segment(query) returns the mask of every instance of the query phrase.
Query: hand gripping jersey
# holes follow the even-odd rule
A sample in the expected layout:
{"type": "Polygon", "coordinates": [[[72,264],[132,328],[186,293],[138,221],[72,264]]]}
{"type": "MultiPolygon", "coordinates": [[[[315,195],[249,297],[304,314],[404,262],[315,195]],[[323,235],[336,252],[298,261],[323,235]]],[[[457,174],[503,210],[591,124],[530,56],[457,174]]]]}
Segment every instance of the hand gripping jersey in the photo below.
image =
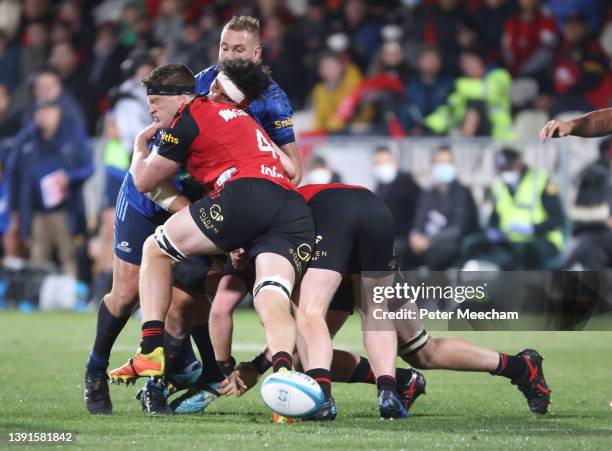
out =
{"type": "Polygon", "coordinates": [[[212,191],[221,188],[226,181],[244,178],[266,179],[289,190],[295,190],[280,163],[280,159],[265,132],[246,112],[229,104],[214,102],[205,97],[198,97],[182,108],[170,127],[162,131],[158,151],[159,155],[181,164],[188,173],[212,191]]]}

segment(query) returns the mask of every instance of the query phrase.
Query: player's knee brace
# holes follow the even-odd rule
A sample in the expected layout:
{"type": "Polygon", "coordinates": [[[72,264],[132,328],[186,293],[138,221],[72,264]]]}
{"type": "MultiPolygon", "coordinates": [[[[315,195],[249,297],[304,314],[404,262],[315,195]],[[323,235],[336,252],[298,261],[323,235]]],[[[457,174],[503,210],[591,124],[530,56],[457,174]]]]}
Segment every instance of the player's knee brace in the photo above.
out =
{"type": "Polygon", "coordinates": [[[263,290],[271,290],[279,293],[289,301],[290,301],[292,289],[293,288],[291,282],[279,276],[271,276],[261,280],[253,289],[253,298],[255,302],[257,299],[257,295],[263,290]]]}
{"type": "Polygon", "coordinates": [[[177,248],[167,234],[163,225],[162,225],[155,228],[154,238],[161,250],[167,255],[177,262],[179,262],[185,259],[185,255],[177,248]]]}
{"type": "Polygon", "coordinates": [[[414,354],[424,347],[427,343],[429,339],[428,333],[425,329],[421,331],[417,332],[417,334],[407,342],[403,344],[398,344],[398,356],[405,360],[410,356],[414,354]]]}

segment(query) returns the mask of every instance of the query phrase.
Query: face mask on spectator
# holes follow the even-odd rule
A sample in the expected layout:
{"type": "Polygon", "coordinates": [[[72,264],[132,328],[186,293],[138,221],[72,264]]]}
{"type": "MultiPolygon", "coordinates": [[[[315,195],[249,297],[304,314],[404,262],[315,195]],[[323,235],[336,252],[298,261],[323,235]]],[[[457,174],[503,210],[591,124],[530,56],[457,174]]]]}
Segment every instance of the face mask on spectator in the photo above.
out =
{"type": "Polygon", "coordinates": [[[390,164],[380,164],[373,167],[373,176],[377,182],[385,184],[391,183],[396,177],[398,170],[394,165],[390,164]]]}
{"type": "Polygon", "coordinates": [[[439,184],[450,184],[455,180],[456,176],[456,169],[452,164],[448,163],[435,163],[432,168],[432,179],[434,183],[439,184]]]}
{"type": "Polygon", "coordinates": [[[510,170],[506,171],[502,171],[500,175],[503,182],[509,185],[513,186],[517,186],[520,180],[521,173],[517,170],[510,170]]]}
{"type": "Polygon", "coordinates": [[[331,172],[323,168],[317,168],[308,173],[307,178],[307,184],[326,184],[331,182],[332,176],[331,172]]]}

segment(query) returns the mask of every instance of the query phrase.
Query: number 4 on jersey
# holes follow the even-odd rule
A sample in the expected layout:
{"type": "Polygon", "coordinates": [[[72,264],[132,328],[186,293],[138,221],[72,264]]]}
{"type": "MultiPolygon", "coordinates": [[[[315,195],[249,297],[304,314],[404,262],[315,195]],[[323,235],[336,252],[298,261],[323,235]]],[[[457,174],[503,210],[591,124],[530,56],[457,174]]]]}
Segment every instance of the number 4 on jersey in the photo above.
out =
{"type": "Polygon", "coordinates": [[[260,151],[265,152],[271,152],[273,157],[273,158],[278,159],[274,146],[270,144],[270,143],[264,135],[259,129],[255,129],[256,133],[258,144],[260,151]]]}

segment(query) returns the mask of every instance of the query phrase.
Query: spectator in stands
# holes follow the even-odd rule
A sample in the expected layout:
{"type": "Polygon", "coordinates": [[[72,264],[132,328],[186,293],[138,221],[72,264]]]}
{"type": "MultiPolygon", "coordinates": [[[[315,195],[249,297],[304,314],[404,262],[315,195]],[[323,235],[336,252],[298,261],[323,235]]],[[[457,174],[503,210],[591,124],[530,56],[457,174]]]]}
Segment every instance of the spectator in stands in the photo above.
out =
{"type": "Polygon", "coordinates": [[[402,267],[411,268],[415,266],[415,257],[412,253],[409,244],[409,235],[414,226],[415,213],[420,192],[420,188],[409,173],[400,171],[398,158],[388,146],[380,146],[375,151],[373,157],[373,176],[376,182],[374,192],[386,202],[393,216],[395,224],[395,245],[402,267]]]}
{"type": "Polygon", "coordinates": [[[553,265],[553,259],[558,256],[564,245],[563,231],[565,219],[556,185],[548,174],[534,170],[523,163],[519,153],[513,149],[505,148],[496,155],[495,162],[499,176],[494,180],[490,189],[493,202],[493,209],[485,235],[466,239],[463,260],[485,260],[494,262],[504,270],[542,269],[553,265]]]}
{"type": "Polygon", "coordinates": [[[505,24],[509,17],[514,14],[516,7],[514,0],[484,0],[473,14],[475,26],[478,32],[480,38],[480,42],[484,49],[487,61],[494,61],[501,64],[501,52],[502,40],[503,34],[499,31],[504,29],[505,24]]]}
{"type": "Polygon", "coordinates": [[[304,71],[302,60],[302,46],[301,37],[295,36],[286,26],[279,15],[272,15],[265,20],[262,36],[262,58],[270,68],[275,80],[286,93],[294,109],[302,109],[306,94],[302,81],[302,75],[304,71]]]}
{"type": "Polygon", "coordinates": [[[112,112],[122,146],[131,153],[132,151],[136,135],[150,124],[152,120],[149,110],[146,91],[141,82],[144,77],[154,70],[155,66],[152,60],[146,55],[135,56],[125,61],[122,66],[125,70],[128,77],[119,87],[113,95],[112,98],[113,107],[112,112]]]}
{"type": "Polygon", "coordinates": [[[407,81],[409,74],[409,67],[405,59],[403,50],[401,44],[396,40],[387,40],[382,45],[370,72],[371,76],[384,75],[388,75],[396,77],[404,83],[407,81]]]}
{"type": "Polygon", "coordinates": [[[557,32],[554,20],[542,6],[540,0],[519,0],[519,11],[508,19],[504,27],[502,43],[502,53],[504,64],[514,77],[533,77],[538,80],[540,87],[540,92],[550,92],[548,70],[554,55],[554,49],[558,42],[557,32]]]}
{"type": "Polygon", "coordinates": [[[195,73],[199,72],[208,66],[208,43],[203,38],[202,32],[199,26],[196,22],[190,22],[185,24],[182,30],[181,38],[171,52],[168,58],[170,62],[178,64],[184,64],[188,67],[195,73]]]}
{"type": "Polygon", "coordinates": [[[559,267],[563,270],[579,270],[600,271],[612,266],[612,180],[611,171],[612,149],[612,138],[608,137],[599,143],[599,158],[585,167],[579,174],[577,182],[577,193],[571,212],[573,239],[564,254],[559,267]]]}
{"type": "Polygon", "coordinates": [[[72,236],[79,218],[74,217],[84,214],[82,184],[93,172],[91,149],[88,138],[82,130],[74,126],[68,119],[62,118],[61,108],[57,102],[40,102],[37,106],[33,122],[22,129],[16,137],[7,167],[10,179],[10,208],[15,217],[22,237],[27,238],[31,235],[32,240],[31,255],[32,261],[40,263],[52,260],[54,250],[58,255],[64,272],[77,276],[75,245],[72,236]]]}
{"type": "Polygon", "coordinates": [[[154,37],[158,42],[162,42],[169,48],[174,48],[180,40],[183,26],[182,7],[180,0],[162,0],[160,4],[159,15],[154,19],[153,30],[154,37]]]}
{"type": "MultiPolygon", "coordinates": [[[[33,85],[34,102],[47,101],[58,102],[63,112],[63,116],[71,121],[74,126],[81,128],[85,131],[86,125],[85,118],[82,109],[72,94],[64,89],[63,85],[58,73],[49,67],[45,67],[34,76],[33,85]]],[[[31,122],[34,114],[34,104],[26,110],[24,120],[26,125],[31,122]]]]}
{"type": "Polygon", "coordinates": [[[487,68],[479,49],[471,49],[462,51],[460,58],[463,75],[455,81],[454,90],[447,100],[446,104],[439,106],[435,111],[425,118],[424,123],[430,130],[437,134],[444,134],[453,129],[459,129],[463,136],[491,136],[497,139],[510,139],[512,135],[512,121],[510,99],[511,76],[504,68],[487,68]]]}
{"type": "Polygon", "coordinates": [[[77,46],[78,53],[83,53],[88,51],[92,46],[95,34],[91,32],[94,28],[89,9],[81,7],[83,2],[76,0],[63,0],[57,9],[56,19],[65,25],[68,29],[70,33],[70,41],[77,46]]]}
{"type": "Polygon", "coordinates": [[[399,117],[404,129],[415,132],[415,128],[421,128],[425,117],[432,113],[437,107],[445,103],[447,98],[453,89],[453,83],[452,79],[441,75],[442,63],[439,52],[435,47],[427,46],[422,49],[418,58],[417,72],[414,77],[410,78],[407,84],[404,99],[404,104],[400,111],[399,117]]]}
{"type": "Polygon", "coordinates": [[[19,52],[18,48],[12,45],[6,34],[0,31],[0,83],[12,90],[16,89],[19,83],[19,52]]]}
{"type": "MultiPolygon", "coordinates": [[[[315,85],[312,94],[312,101],[314,112],[314,127],[316,131],[339,132],[346,128],[348,124],[338,116],[337,112],[343,99],[362,79],[361,71],[354,64],[343,61],[336,53],[324,53],[320,59],[319,64],[319,74],[321,81],[315,85]]],[[[367,122],[367,111],[355,117],[354,122],[359,123],[367,122]]]]}
{"type": "Polygon", "coordinates": [[[612,76],[609,72],[609,62],[599,45],[598,41],[590,35],[586,18],[582,13],[566,16],[561,47],[557,52],[552,69],[554,90],[555,95],[552,104],[551,115],[555,116],[561,112],[574,110],[585,111],[604,108],[610,105],[610,98],[612,94],[612,76]]]}
{"type": "Polygon", "coordinates": [[[48,47],[49,41],[48,33],[43,22],[32,22],[27,25],[25,33],[25,43],[20,52],[20,76],[21,84],[16,102],[21,108],[31,102],[30,90],[27,84],[31,74],[35,73],[43,67],[47,61],[49,49],[48,47]]]}
{"type": "Polygon", "coordinates": [[[5,34],[10,41],[14,40],[17,36],[18,29],[23,12],[23,3],[19,0],[2,0],[0,3],[0,31],[5,34]]]}
{"type": "Polygon", "coordinates": [[[558,29],[563,29],[565,21],[567,17],[578,13],[584,15],[585,19],[588,24],[589,29],[591,33],[596,33],[600,28],[603,16],[605,17],[602,0],[546,0],[546,4],[555,18],[558,29]]]}
{"type": "Polygon", "coordinates": [[[106,97],[109,90],[121,81],[121,71],[120,66],[126,55],[126,49],[118,43],[117,28],[113,23],[105,23],[98,28],[95,41],[89,58],[85,61],[83,73],[87,89],[82,93],[80,98],[87,117],[88,130],[91,134],[95,134],[97,121],[101,112],[104,108],[100,101],[106,97]]]}
{"type": "Polygon", "coordinates": [[[417,17],[415,25],[417,29],[416,35],[419,40],[428,45],[435,46],[441,51],[443,66],[443,71],[446,75],[454,77],[459,73],[458,56],[463,47],[475,44],[476,35],[474,29],[474,25],[466,9],[460,0],[438,0],[423,7],[421,15],[417,17]]]}
{"type": "Polygon", "coordinates": [[[334,171],[323,157],[317,156],[313,156],[310,161],[309,171],[304,180],[304,184],[318,184],[341,183],[341,179],[338,173],[334,171]]]}
{"type": "Polygon", "coordinates": [[[13,109],[9,87],[3,84],[0,84],[0,153],[4,147],[4,140],[13,136],[16,135],[20,128],[21,124],[20,118],[18,112],[13,109]]]}
{"type": "Polygon", "coordinates": [[[363,113],[368,115],[367,124],[363,124],[363,128],[357,131],[374,134],[397,136],[398,132],[403,132],[397,118],[403,104],[402,97],[405,89],[402,77],[407,75],[408,68],[404,61],[402,49],[398,41],[388,41],[383,44],[379,58],[374,67],[374,74],[356,85],[343,100],[336,116],[345,123],[352,121],[356,116],[363,113]]]}
{"type": "Polygon", "coordinates": [[[84,112],[92,106],[86,104],[85,100],[88,96],[88,90],[87,77],[80,63],[79,56],[70,42],[62,42],[53,46],[49,60],[50,67],[57,72],[63,85],[79,102],[84,112]]]}
{"type": "Polygon", "coordinates": [[[344,3],[343,12],[344,23],[343,28],[350,36],[350,49],[352,58],[362,72],[365,72],[381,42],[380,29],[380,24],[377,19],[368,13],[368,5],[365,0],[348,0],[344,3]]]}
{"type": "Polygon", "coordinates": [[[303,58],[303,63],[305,67],[305,73],[306,79],[302,81],[309,92],[316,83],[316,75],[319,56],[325,48],[326,37],[330,26],[325,7],[325,0],[309,0],[305,16],[298,19],[297,26],[297,31],[303,40],[304,51],[303,58]]]}
{"type": "Polygon", "coordinates": [[[414,226],[410,234],[410,244],[413,254],[421,258],[422,263],[431,270],[438,271],[444,270],[453,264],[459,257],[461,241],[467,236],[476,232],[478,227],[476,206],[471,191],[458,180],[451,150],[448,146],[442,146],[435,151],[432,160],[431,188],[421,193],[418,205],[414,226]]]}

